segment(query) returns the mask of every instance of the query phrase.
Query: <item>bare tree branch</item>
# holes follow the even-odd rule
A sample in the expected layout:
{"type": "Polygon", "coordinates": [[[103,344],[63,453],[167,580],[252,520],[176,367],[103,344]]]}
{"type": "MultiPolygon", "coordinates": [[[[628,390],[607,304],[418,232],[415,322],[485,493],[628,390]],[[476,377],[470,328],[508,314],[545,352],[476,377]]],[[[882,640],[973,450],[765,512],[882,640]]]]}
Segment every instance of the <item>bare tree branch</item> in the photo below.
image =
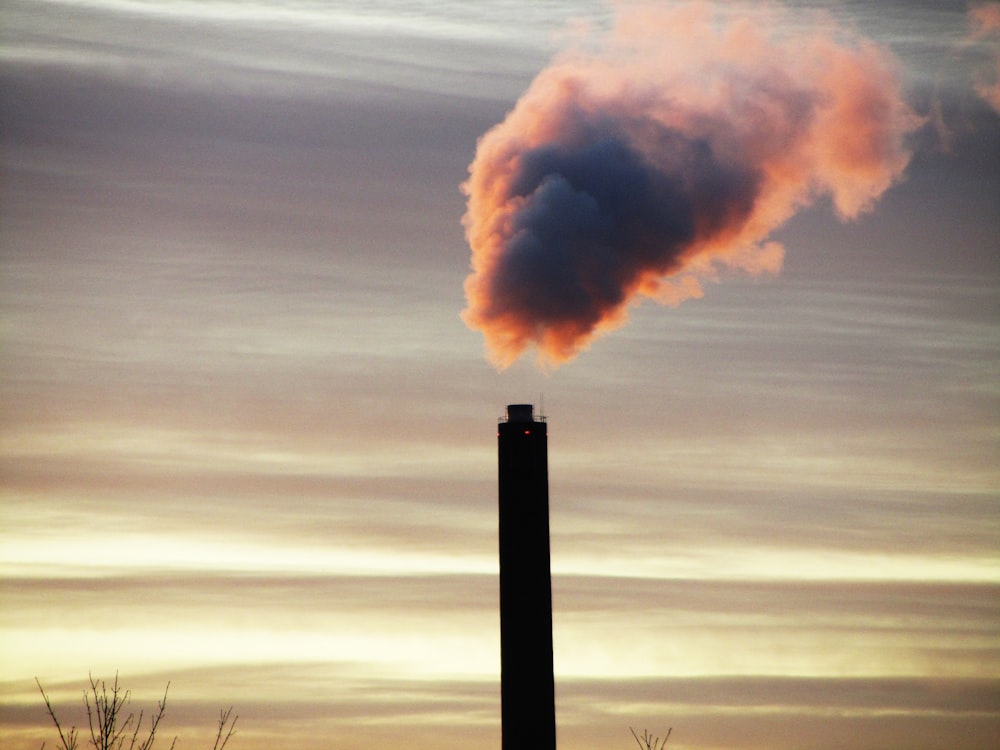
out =
{"type": "MultiPolygon", "coordinates": [[[[170,683],[168,682],[155,712],[151,713],[147,733],[142,738],[144,713],[141,709],[138,716],[132,713],[125,715],[131,700],[131,691],[121,688],[116,672],[114,682],[110,685],[89,675],[89,690],[83,691],[83,702],[87,713],[90,736],[90,745],[96,750],[152,750],[160,723],[165,714],[170,683]],[[124,743],[129,740],[127,748],[124,743]]],[[[36,683],[43,697],[47,711],[55,726],[59,735],[60,744],[57,750],[78,750],[78,738],[76,726],[66,732],[59,721],[49,698],[36,677],[36,683]]],[[[233,715],[233,706],[227,710],[221,711],[214,750],[223,750],[231,737],[235,734],[235,727],[238,716],[233,715]]],[[[174,750],[178,741],[175,735],[169,749],[174,750]]]]}
{"type": "MultiPolygon", "coordinates": [[[[168,682],[165,689],[163,697],[158,703],[158,712],[151,717],[150,730],[147,739],[138,745],[138,750],[150,750],[155,740],[155,736],[157,728],[165,713],[165,709],[170,683],[168,682]]],[[[133,745],[130,745],[130,750],[133,750],[135,738],[133,736],[133,745]]],[[[141,722],[141,713],[140,715],[140,724],[141,722]]],[[[176,742],[176,736],[173,741],[176,742]]]]}
{"type": "Polygon", "coordinates": [[[220,715],[217,736],[212,750],[223,750],[231,737],[235,732],[236,723],[239,717],[238,715],[234,716],[230,723],[230,717],[234,708],[231,706],[225,711],[220,710],[220,715]],[[226,728],[227,723],[229,723],[228,730],[223,738],[223,732],[226,728]]]}
{"type": "Polygon", "coordinates": [[[123,719],[124,712],[131,699],[131,691],[121,689],[116,672],[114,683],[109,690],[106,682],[94,678],[90,674],[89,679],[93,702],[88,694],[84,692],[84,702],[87,712],[92,744],[95,750],[121,750],[125,734],[135,721],[136,731],[142,720],[142,711],[137,722],[133,713],[123,719]]]}
{"type": "Polygon", "coordinates": [[[644,730],[641,740],[632,727],[629,727],[630,731],[635,739],[639,747],[643,750],[663,750],[664,747],[673,729],[669,728],[666,735],[661,741],[659,737],[655,737],[648,732],[648,730],[644,730]]]}
{"type": "MultiPolygon", "coordinates": [[[[68,733],[65,733],[56,715],[50,700],[44,691],[37,676],[35,680],[46,704],[47,711],[53,722],[58,732],[62,750],[76,750],[77,746],[77,730],[75,726],[70,729],[68,733]]],[[[43,743],[42,750],[44,750],[45,744],[43,743]]]]}

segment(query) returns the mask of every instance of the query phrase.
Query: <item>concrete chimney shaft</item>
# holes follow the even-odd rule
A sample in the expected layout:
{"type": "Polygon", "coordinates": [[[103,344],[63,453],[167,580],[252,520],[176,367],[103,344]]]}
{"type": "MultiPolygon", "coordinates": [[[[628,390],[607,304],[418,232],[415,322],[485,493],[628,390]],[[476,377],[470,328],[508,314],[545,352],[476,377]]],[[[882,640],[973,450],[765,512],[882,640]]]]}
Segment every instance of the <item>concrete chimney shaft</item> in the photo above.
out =
{"type": "Polygon", "coordinates": [[[550,564],[546,423],[535,419],[532,404],[508,405],[506,418],[498,424],[500,596],[501,628],[501,709],[503,750],[556,750],[555,703],[553,665],[551,581],[550,564]]]}

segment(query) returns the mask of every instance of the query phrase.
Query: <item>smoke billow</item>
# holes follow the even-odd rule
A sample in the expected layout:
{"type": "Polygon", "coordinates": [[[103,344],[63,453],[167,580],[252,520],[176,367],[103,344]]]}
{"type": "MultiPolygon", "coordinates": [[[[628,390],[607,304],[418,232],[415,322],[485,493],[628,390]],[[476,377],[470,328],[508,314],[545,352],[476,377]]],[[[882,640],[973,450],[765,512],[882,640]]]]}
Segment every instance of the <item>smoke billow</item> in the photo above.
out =
{"type": "Polygon", "coordinates": [[[975,83],[975,91],[1000,115],[1000,53],[998,49],[1000,41],[1000,2],[990,2],[970,6],[967,12],[971,31],[970,43],[988,46],[992,53],[990,70],[980,73],[975,83]]]}
{"type": "Polygon", "coordinates": [[[571,359],[597,335],[624,324],[628,306],[646,297],[671,305],[702,294],[701,282],[728,268],[754,274],[779,272],[784,250],[767,236],[802,207],[826,195],[844,220],[865,212],[902,173],[910,157],[902,140],[919,122],[904,102],[889,56],[875,45],[827,24],[793,34],[779,32],[787,18],[774,10],[765,23],[701,4],[673,10],[623,9],[611,31],[560,56],[536,78],[506,119],[481,137],[464,189],[469,201],[464,223],[472,252],[472,272],[466,281],[465,323],[483,332],[491,361],[504,368],[534,344],[542,362],[553,366],[571,359]]]}

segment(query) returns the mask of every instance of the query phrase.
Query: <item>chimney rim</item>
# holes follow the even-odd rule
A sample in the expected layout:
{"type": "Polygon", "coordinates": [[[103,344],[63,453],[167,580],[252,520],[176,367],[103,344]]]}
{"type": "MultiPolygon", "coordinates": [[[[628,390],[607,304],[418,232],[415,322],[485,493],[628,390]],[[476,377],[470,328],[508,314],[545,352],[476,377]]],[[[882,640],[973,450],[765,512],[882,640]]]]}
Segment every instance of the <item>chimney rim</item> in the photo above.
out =
{"type": "Polygon", "coordinates": [[[501,422],[529,423],[536,422],[544,422],[546,418],[540,414],[537,418],[534,414],[534,405],[530,403],[520,403],[516,404],[509,404],[506,409],[506,413],[501,422]]]}

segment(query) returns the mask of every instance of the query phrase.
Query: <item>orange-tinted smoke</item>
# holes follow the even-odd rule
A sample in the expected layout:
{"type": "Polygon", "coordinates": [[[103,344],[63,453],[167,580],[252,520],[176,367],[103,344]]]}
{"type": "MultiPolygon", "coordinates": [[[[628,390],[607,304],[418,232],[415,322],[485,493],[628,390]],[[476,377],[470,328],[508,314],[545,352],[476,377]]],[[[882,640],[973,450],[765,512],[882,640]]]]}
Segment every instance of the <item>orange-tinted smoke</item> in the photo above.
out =
{"type": "Polygon", "coordinates": [[[482,136],[463,191],[469,197],[464,224],[472,252],[472,272],[466,281],[465,324],[483,332],[489,357],[497,367],[507,367],[533,344],[543,364],[553,366],[570,360],[600,334],[624,324],[629,306],[646,297],[671,305],[702,294],[702,283],[727,267],[754,274],[779,272],[784,250],[767,236],[801,208],[826,195],[841,218],[851,218],[866,210],[900,177],[910,157],[903,139],[919,123],[902,98],[890,57],[875,45],[824,23],[794,34],[781,31],[791,19],[776,11],[749,20],[730,11],[699,4],[670,10],[637,8],[620,10],[614,28],[600,39],[585,39],[540,73],[504,121],[482,136]]]}
{"type": "Polygon", "coordinates": [[[968,10],[968,18],[971,29],[971,43],[987,46],[991,53],[990,69],[979,73],[975,85],[975,90],[996,112],[1000,114],[1000,2],[990,2],[971,5],[968,10]]]}

